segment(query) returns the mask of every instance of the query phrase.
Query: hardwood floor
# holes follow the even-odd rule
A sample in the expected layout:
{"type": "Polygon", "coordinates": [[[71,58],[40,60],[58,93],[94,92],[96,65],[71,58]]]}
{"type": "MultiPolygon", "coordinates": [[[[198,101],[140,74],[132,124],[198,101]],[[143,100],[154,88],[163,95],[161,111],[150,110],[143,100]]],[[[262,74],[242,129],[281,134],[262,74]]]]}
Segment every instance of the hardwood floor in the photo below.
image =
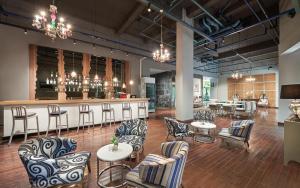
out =
{"type": "MultiPolygon", "coordinates": [[[[276,117],[277,113],[277,109],[269,109],[266,117],[261,116],[265,109],[260,109],[255,117],[255,124],[250,141],[250,148],[249,152],[239,147],[228,148],[219,146],[221,141],[219,138],[214,144],[204,144],[198,143],[192,144],[191,140],[186,140],[190,143],[190,149],[187,162],[184,173],[183,183],[186,188],[216,188],[247,187],[251,188],[256,187],[279,187],[300,188],[300,164],[296,163],[291,163],[287,166],[283,166],[283,127],[277,126],[276,117]]],[[[7,147],[7,142],[0,145],[0,187],[7,188],[11,187],[20,188],[30,187],[26,172],[18,156],[17,151],[19,145],[23,140],[23,138],[13,139],[11,146],[7,147]]],[[[89,178],[89,187],[97,187],[96,180],[96,152],[100,147],[109,143],[114,132],[115,126],[100,129],[98,125],[94,130],[89,133],[80,131],[78,135],[74,129],[68,135],[65,131],[63,136],[68,136],[76,139],[78,143],[78,147],[77,151],[85,150],[92,152],[91,164],[92,168],[92,172],[89,178]]],[[[174,116],[174,110],[160,110],[154,114],[150,115],[148,133],[146,140],[144,154],[153,153],[160,154],[160,144],[165,141],[166,135],[166,128],[163,122],[163,116],[174,116]]],[[[217,131],[224,127],[228,127],[231,120],[228,118],[216,118],[217,131]]],[[[103,169],[105,164],[101,163],[103,169]]]]}

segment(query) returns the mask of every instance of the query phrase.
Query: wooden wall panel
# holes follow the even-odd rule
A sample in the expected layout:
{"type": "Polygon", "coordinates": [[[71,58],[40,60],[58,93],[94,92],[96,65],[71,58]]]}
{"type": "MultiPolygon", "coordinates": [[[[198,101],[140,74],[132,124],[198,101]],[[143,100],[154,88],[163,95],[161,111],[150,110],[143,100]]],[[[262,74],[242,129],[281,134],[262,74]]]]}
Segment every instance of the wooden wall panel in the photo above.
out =
{"type": "Polygon", "coordinates": [[[105,75],[105,79],[108,83],[108,85],[106,89],[107,89],[108,93],[109,94],[105,96],[108,98],[111,98],[113,91],[112,83],[113,75],[112,62],[112,58],[108,58],[110,57],[106,58],[106,64],[105,75]]]}
{"type": "Polygon", "coordinates": [[[275,73],[271,73],[269,74],[265,74],[264,77],[264,81],[274,81],[275,82],[276,81],[276,77],[275,73]]]}
{"type": "Polygon", "coordinates": [[[264,83],[254,83],[254,90],[264,90],[264,83]]]}
{"type": "Polygon", "coordinates": [[[262,75],[256,75],[252,77],[256,78],[255,79],[255,82],[264,82],[264,76],[262,75]]]}
{"type": "Polygon", "coordinates": [[[229,78],[227,79],[228,85],[228,99],[232,101],[232,96],[235,94],[239,95],[241,99],[258,99],[264,92],[271,101],[270,103],[270,107],[275,107],[276,105],[276,92],[277,94],[276,85],[276,74],[274,73],[270,73],[272,74],[268,74],[254,75],[253,76],[256,80],[253,82],[247,82],[246,79],[247,76],[242,79],[234,80],[236,79],[229,78]]]}
{"type": "Polygon", "coordinates": [[[29,99],[31,100],[35,100],[36,88],[37,69],[37,46],[35,45],[29,45],[29,99]]]}
{"type": "MultiPolygon", "coordinates": [[[[84,53],[83,55],[82,64],[83,68],[82,70],[82,74],[84,79],[89,77],[89,73],[91,68],[90,63],[91,59],[91,55],[89,54],[84,53]]],[[[82,92],[83,96],[83,99],[88,99],[88,90],[87,90],[84,88],[82,92]]],[[[86,87],[86,85],[83,85],[83,87],[86,87]]]]}
{"type": "Polygon", "coordinates": [[[64,83],[65,77],[64,60],[63,50],[62,49],[58,49],[58,57],[57,55],[58,61],[58,72],[59,76],[62,81],[58,86],[59,90],[58,88],[58,100],[66,100],[65,85],[65,81],[64,83]]]}
{"type": "Polygon", "coordinates": [[[268,90],[272,90],[272,91],[276,90],[276,83],[274,82],[266,82],[265,85],[265,89],[268,90]]]}

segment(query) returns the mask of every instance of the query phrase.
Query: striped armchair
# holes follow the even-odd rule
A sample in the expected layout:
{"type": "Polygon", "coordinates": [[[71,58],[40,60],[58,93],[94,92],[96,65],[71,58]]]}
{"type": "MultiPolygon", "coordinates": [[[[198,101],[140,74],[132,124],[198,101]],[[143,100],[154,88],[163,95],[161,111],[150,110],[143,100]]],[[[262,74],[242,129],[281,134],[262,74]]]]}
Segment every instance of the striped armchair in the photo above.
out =
{"type": "Polygon", "coordinates": [[[229,139],[238,141],[242,142],[247,145],[247,148],[249,148],[249,144],[250,136],[253,126],[255,122],[252,120],[242,120],[240,121],[234,121],[232,122],[230,127],[228,128],[222,128],[222,129],[219,133],[219,137],[223,139],[229,139]]]}
{"type": "Polygon", "coordinates": [[[29,140],[23,144],[19,147],[18,153],[26,170],[29,177],[29,181],[32,187],[49,187],[62,185],[77,184],[82,184],[83,182],[84,172],[87,165],[90,171],[89,162],[91,152],[81,152],[73,153],[78,145],[75,140],[69,138],[49,137],[46,138],[40,138],[29,140]]]}
{"type": "Polygon", "coordinates": [[[187,157],[189,146],[187,142],[181,141],[175,141],[171,142],[166,142],[161,144],[161,155],[151,154],[147,155],[146,158],[126,175],[126,180],[129,186],[137,187],[154,188],[159,188],[163,187],[168,188],[179,188],[182,184],[182,177],[187,157]]]}

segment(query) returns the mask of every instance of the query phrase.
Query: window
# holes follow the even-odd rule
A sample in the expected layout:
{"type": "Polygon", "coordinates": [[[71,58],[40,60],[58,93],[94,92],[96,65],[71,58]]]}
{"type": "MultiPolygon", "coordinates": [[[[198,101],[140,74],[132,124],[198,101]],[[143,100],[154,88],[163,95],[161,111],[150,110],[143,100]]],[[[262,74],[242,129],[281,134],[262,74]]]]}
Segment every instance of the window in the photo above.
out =
{"type": "Polygon", "coordinates": [[[50,100],[54,100],[58,99],[58,90],[57,86],[58,70],[58,53],[57,49],[39,46],[37,46],[37,70],[36,77],[37,75],[36,84],[36,94],[35,98],[38,99],[50,100]]]}
{"type": "Polygon", "coordinates": [[[83,58],[83,54],[81,53],[64,50],[63,52],[64,58],[65,77],[66,79],[65,84],[67,99],[71,99],[82,98],[82,72],[83,68],[82,64],[83,58]],[[72,77],[72,71],[76,71],[76,76],[72,77]]]}

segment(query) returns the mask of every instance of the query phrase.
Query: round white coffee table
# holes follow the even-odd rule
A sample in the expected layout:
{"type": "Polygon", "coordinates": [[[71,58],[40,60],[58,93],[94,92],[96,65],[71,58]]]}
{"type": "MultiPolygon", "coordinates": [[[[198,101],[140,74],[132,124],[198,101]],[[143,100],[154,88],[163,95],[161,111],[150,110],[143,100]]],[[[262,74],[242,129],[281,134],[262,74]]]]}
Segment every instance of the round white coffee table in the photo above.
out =
{"type": "Polygon", "coordinates": [[[118,149],[114,151],[113,149],[113,145],[111,144],[106,145],[100,148],[97,152],[97,182],[98,186],[105,188],[108,187],[116,187],[116,188],[125,186],[127,184],[124,180],[124,170],[128,171],[132,169],[127,165],[121,163],[119,164],[112,164],[115,162],[121,161],[127,158],[132,154],[133,150],[132,146],[128,144],[124,143],[119,143],[118,145],[118,149]],[[99,170],[99,165],[100,161],[109,162],[109,166],[100,171],[99,170]],[[101,178],[101,175],[105,173],[105,172],[109,172],[109,177],[107,177],[101,178]]]}
{"type": "Polygon", "coordinates": [[[208,122],[200,121],[194,121],[196,122],[192,122],[191,125],[195,130],[195,134],[194,139],[195,141],[207,143],[213,143],[215,140],[215,133],[216,125],[212,123],[208,122]],[[199,133],[199,130],[207,130],[207,134],[205,134],[199,133]]]}

